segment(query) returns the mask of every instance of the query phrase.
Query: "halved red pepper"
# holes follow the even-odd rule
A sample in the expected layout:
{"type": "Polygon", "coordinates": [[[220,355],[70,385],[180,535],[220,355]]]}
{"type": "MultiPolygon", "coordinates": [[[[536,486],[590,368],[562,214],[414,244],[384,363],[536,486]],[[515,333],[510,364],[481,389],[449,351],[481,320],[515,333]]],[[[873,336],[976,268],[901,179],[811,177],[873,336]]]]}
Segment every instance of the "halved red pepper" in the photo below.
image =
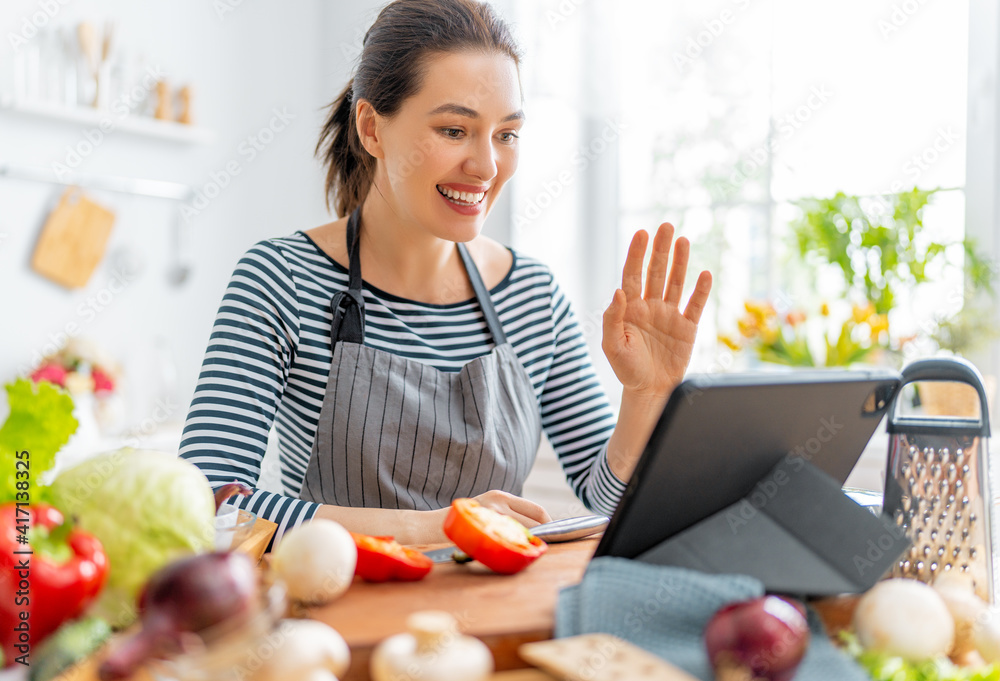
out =
{"type": "Polygon", "coordinates": [[[418,551],[401,545],[391,537],[378,537],[352,533],[358,552],[355,574],[365,580],[371,582],[400,581],[416,581],[425,577],[432,569],[433,563],[428,557],[418,551]]]}
{"type": "Polygon", "coordinates": [[[62,513],[53,507],[43,504],[29,506],[8,503],[0,506],[0,642],[8,664],[27,654],[33,644],[41,642],[64,622],[80,615],[102,590],[109,570],[109,562],[99,540],[65,521],[62,513]]]}
{"type": "Polygon", "coordinates": [[[535,536],[515,519],[480,505],[475,499],[463,498],[454,500],[444,524],[444,532],[458,548],[496,572],[503,574],[513,574],[522,570],[547,551],[547,544],[535,536]]]}

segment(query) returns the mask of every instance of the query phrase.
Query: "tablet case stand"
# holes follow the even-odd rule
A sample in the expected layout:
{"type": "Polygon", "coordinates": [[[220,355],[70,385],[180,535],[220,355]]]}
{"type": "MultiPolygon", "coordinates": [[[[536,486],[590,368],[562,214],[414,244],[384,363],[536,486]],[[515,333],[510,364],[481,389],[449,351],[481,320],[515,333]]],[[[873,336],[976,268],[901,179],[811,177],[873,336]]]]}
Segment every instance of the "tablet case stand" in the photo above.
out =
{"type": "Polygon", "coordinates": [[[903,528],[897,527],[886,515],[877,517],[845,495],[836,481],[804,458],[786,456],[742,499],[642,553],[637,559],[649,563],[678,566],[715,574],[745,574],[761,580],[768,591],[803,596],[817,596],[862,592],[871,587],[892,568],[911,544],[903,528]]]}

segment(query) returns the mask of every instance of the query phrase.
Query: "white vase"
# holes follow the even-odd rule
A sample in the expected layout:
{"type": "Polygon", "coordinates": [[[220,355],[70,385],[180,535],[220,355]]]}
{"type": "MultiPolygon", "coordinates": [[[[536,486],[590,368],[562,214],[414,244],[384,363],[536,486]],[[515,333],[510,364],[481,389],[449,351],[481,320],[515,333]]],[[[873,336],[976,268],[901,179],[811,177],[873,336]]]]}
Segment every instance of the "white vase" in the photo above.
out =
{"type": "Polygon", "coordinates": [[[101,451],[101,433],[95,415],[93,394],[89,392],[71,393],[74,405],[73,416],[78,420],[78,427],[67,443],[57,454],[53,468],[42,476],[42,483],[47,484],[60,472],[77,464],[101,451]]]}

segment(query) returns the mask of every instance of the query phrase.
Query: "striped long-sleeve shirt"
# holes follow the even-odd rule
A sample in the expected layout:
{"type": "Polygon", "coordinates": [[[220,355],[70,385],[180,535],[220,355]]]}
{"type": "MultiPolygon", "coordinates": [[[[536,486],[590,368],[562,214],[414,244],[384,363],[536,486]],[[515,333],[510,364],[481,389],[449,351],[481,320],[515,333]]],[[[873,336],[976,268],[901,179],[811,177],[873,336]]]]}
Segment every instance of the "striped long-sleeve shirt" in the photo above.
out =
{"type": "MultiPolygon", "coordinates": [[[[237,503],[278,524],[277,539],[287,529],[312,517],[319,505],[298,498],[310,456],[332,358],[330,299],[348,286],[347,271],[300,231],[291,236],[266,240],[254,245],[237,264],[218,312],[182,436],[180,455],[200,467],[215,488],[235,479],[254,488],[258,481],[272,423],[279,436],[281,493],[259,490],[237,503]]],[[[569,303],[546,266],[515,252],[510,272],[490,293],[505,332],[532,382],[544,430],[576,495],[592,511],[611,514],[626,487],[611,471],[607,461],[607,443],[615,425],[613,413],[592,366],[587,347],[569,303]]],[[[406,300],[364,284],[366,345],[429,364],[443,371],[459,371],[464,364],[491,351],[494,344],[476,299],[454,304],[436,305],[406,300]]]]}

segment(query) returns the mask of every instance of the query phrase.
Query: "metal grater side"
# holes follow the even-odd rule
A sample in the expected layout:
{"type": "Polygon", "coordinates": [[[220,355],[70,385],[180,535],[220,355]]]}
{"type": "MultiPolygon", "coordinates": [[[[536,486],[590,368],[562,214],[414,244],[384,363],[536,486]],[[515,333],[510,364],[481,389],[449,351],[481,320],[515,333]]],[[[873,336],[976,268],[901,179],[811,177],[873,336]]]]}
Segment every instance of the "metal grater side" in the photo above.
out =
{"type": "Polygon", "coordinates": [[[988,445],[989,431],[987,400],[979,373],[971,363],[959,358],[934,358],[912,362],[902,372],[902,383],[942,381],[964,383],[976,389],[980,404],[979,417],[913,415],[901,416],[896,404],[889,410],[887,428],[890,436],[883,510],[912,541],[912,546],[893,569],[892,576],[914,578],[931,584],[939,574],[954,570],[972,576],[978,596],[992,604],[995,598],[993,562],[993,506],[990,482],[988,445]]]}
{"type": "Polygon", "coordinates": [[[913,545],[894,570],[892,576],[913,578],[930,583],[940,573],[956,569],[973,577],[984,600],[989,599],[989,564],[986,546],[985,499],[981,493],[975,467],[969,463],[976,457],[977,443],[971,438],[911,435],[900,435],[894,443],[901,490],[900,507],[894,510],[894,522],[905,530],[913,545]]]}

